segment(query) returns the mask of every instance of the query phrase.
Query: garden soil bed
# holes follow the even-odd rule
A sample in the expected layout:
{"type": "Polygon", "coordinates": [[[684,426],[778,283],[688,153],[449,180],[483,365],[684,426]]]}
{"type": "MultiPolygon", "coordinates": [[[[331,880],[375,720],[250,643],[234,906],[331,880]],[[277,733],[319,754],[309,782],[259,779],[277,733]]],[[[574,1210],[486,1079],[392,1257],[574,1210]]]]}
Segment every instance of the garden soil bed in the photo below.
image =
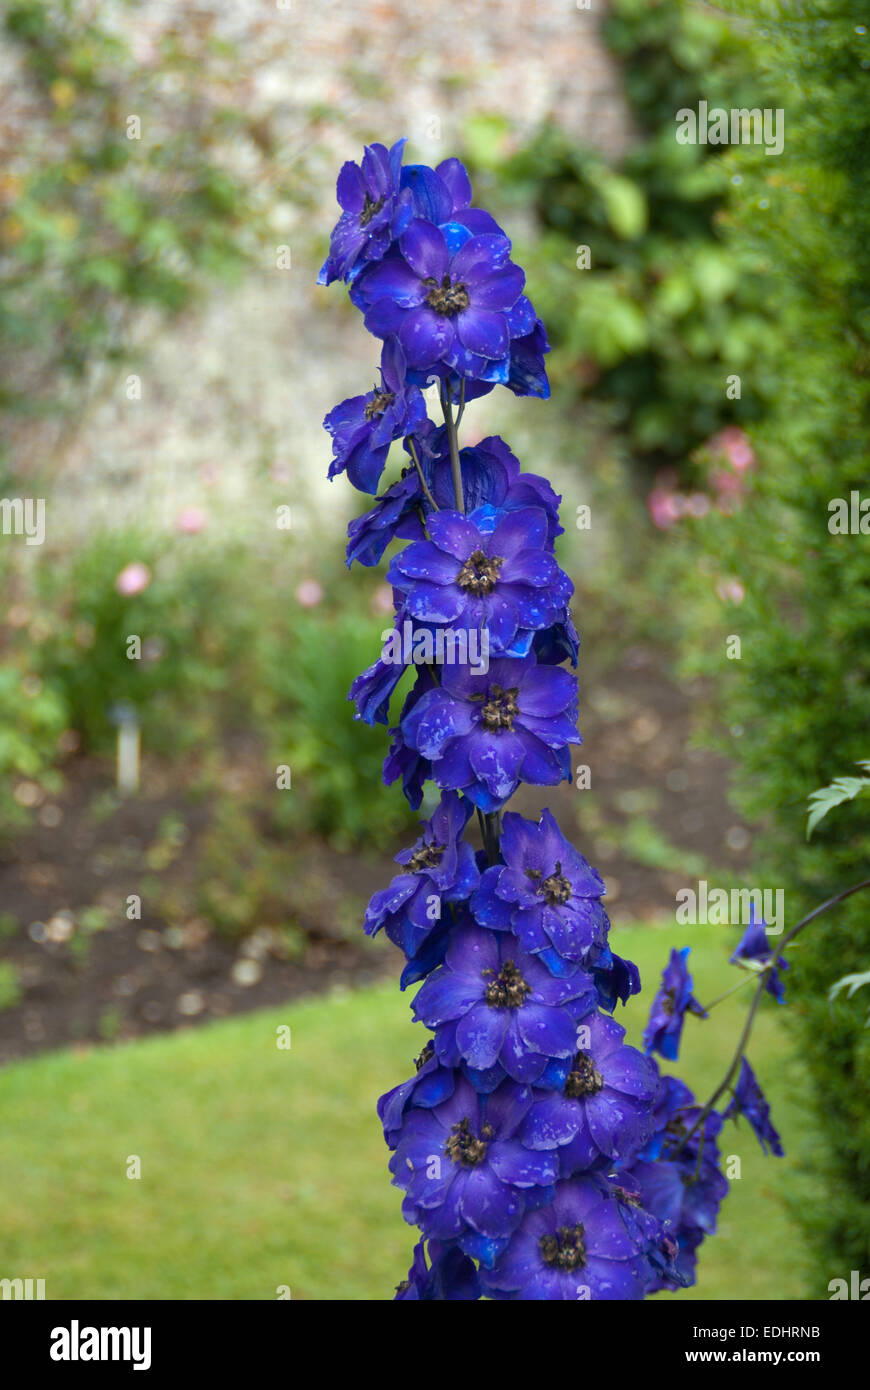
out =
{"type": "MultiPolygon", "coordinates": [[[[189,873],[211,814],[209,801],[190,797],[185,767],[146,763],[141,796],[120,801],[113,798],[111,763],[82,757],[67,765],[65,791],[37,810],[37,823],[8,847],[0,864],[3,922],[0,956],[14,967],[20,995],[0,1010],[0,1063],[61,1045],[87,1046],[192,1026],[230,1014],[282,1003],[309,993],[355,987],[398,972],[398,954],[387,944],[336,926],[337,919],[359,921],[367,898],[391,876],[390,857],[332,853],[324,843],[288,841],[288,877],[303,863],[317,890],[301,919],[302,939],[288,956],[274,929],[254,931],[240,940],[229,940],[199,915],[176,921],[149,914],[143,895],[141,919],[127,920],[127,898],[157,866],[166,820],[183,826],[184,838],[171,873],[189,873]]],[[[719,757],[690,748],[691,704],[705,692],[676,685],[651,647],[629,647],[616,667],[589,681],[595,703],[583,711],[584,744],[574,759],[590,765],[591,788],[524,789],[512,804],[529,815],[546,803],[608,883],[607,905],[614,922],[670,916],[674,909],[674,893],[697,880],[699,861],[736,876],[748,861],[752,836],[726,802],[728,765],[719,757]]]]}

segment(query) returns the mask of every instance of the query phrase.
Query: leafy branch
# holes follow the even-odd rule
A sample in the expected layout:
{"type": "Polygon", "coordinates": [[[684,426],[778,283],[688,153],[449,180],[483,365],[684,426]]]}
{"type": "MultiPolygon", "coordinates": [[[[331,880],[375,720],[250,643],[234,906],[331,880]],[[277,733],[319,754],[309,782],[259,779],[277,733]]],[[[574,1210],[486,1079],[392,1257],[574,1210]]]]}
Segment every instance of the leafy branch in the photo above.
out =
{"type": "MultiPolygon", "coordinates": [[[[856,797],[870,788],[870,776],[854,777],[845,776],[836,779],[830,784],[811,793],[808,799],[809,811],[806,834],[808,841],[814,829],[832,808],[856,797]]],[[[870,773],[870,760],[859,760],[856,765],[865,769],[870,773]]]]}

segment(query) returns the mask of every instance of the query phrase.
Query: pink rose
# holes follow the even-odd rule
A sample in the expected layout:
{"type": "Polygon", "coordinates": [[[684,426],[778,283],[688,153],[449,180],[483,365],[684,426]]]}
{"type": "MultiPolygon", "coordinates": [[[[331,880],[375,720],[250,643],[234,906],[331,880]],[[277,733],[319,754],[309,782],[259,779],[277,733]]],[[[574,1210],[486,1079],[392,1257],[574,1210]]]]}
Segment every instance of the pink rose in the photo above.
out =
{"type": "Polygon", "coordinates": [[[654,525],[661,529],[669,529],[679,518],[682,513],[681,503],[677,498],[677,494],[660,489],[655,489],[648,495],[647,504],[649,513],[654,525]]]}
{"type": "Polygon", "coordinates": [[[301,582],[296,591],[296,597],[301,606],[308,608],[316,607],[322,600],[324,596],[322,587],[318,581],[313,579],[308,579],[301,582]]]}
{"type": "Polygon", "coordinates": [[[150,570],[144,563],[134,562],[126,566],[117,576],[115,582],[115,587],[118,593],[126,597],[131,597],[143,592],[150,582],[151,574],[150,570]]]}
{"type": "Polygon", "coordinates": [[[205,525],[207,520],[206,513],[200,508],[196,506],[189,506],[181,510],[175,518],[176,529],[183,534],[195,534],[201,531],[205,525]]]}
{"type": "Polygon", "coordinates": [[[755,462],[755,455],[745,431],[736,426],[730,426],[723,429],[709,441],[710,452],[722,454],[738,473],[749,469],[755,462]]]}

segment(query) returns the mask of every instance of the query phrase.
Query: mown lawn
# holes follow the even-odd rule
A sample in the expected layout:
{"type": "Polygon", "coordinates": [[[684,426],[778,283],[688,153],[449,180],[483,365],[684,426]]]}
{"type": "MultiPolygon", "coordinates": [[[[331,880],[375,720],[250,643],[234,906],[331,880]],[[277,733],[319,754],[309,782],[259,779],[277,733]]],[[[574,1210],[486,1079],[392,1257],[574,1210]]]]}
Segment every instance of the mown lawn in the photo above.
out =
{"type": "MultiPolygon", "coordinates": [[[[390,1186],[375,1105],[378,1094],[408,1075],[426,1032],[409,1021],[408,997],[388,985],[358,993],[327,997],[138,1043],[82,1053],[65,1052],[11,1065],[0,1074],[0,1277],[45,1278],[48,1299],[274,1299],[285,1285],[294,1299],[387,1299],[408,1266],[414,1233],[400,1218],[400,1194],[390,1186]],[[276,1047],[277,1029],[291,1026],[291,1049],[276,1047]],[[141,1178],[126,1176],[131,1155],[141,1160],[141,1178]]],[[[705,1299],[797,1299],[809,1296],[800,1237],[780,1204],[783,1187],[796,1191],[798,1152],[809,1142],[806,1119],[795,1101],[800,1074],[773,1006],[760,1018],[751,1054],[789,1153],[785,1161],[764,1157],[751,1131],[728,1127],[724,1151],[742,1159],[742,1177],[732,1185],[717,1238],[703,1249],[699,1286],[684,1296],[705,1299]]],[[[708,1024],[689,1019],[681,1074],[706,1093],[719,1078],[733,1049],[743,1007],[740,994],[717,1009],[708,1024]]],[[[645,985],[642,1001],[619,1013],[637,1041],[661,967],[672,944],[683,944],[670,928],[627,927],[613,932],[614,949],[639,961],[645,985]]],[[[722,938],[706,927],[693,953],[698,996],[707,1003],[736,979],[722,938]]]]}

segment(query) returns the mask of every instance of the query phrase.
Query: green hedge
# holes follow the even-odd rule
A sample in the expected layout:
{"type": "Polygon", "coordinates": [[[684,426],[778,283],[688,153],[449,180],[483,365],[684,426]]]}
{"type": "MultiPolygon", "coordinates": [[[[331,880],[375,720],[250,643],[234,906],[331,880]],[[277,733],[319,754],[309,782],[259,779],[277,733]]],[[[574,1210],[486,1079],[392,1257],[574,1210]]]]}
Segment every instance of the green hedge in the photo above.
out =
{"type": "MultiPolygon", "coordinates": [[[[781,9],[767,5],[759,39],[767,78],[759,74],[754,106],[784,105],[786,122],[785,150],[776,160],[746,146],[739,154],[744,193],[731,233],[736,254],[760,254],[774,281],[781,333],[777,358],[758,367],[777,374],[767,416],[751,434],[759,462],[751,495],[736,517],[708,517],[694,525],[694,540],[707,551],[705,571],[737,577],[747,596],[737,605],[700,604],[689,646],[694,669],[717,673],[738,772],[736,795],[741,810],[764,826],[760,841],[767,883],[784,886],[789,920],[870,873],[870,827],[864,798],[840,806],[805,840],[807,795],[870,756],[870,534],[831,534],[832,502],[856,492],[870,501],[868,434],[870,415],[870,193],[866,162],[870,141],[870,7],[850,0],[815,0],[781,9]],[[742,660],[724,660],[726,634],[741,636],[742,660]],[[773,95],[784,74],[792,80],[784,102],[773,95]]],[[[827,991],[843,975],[870,967],[870,896],[860,894],[811,925],[794,948],[788,988],[809,1094],[815,1103],[826,1144],[815,1170],[817,1197],[800,1212],[817,1259],[820,1284],[870,1265],[870,1040],[863,997],[828,999],[827,991]]]]}

